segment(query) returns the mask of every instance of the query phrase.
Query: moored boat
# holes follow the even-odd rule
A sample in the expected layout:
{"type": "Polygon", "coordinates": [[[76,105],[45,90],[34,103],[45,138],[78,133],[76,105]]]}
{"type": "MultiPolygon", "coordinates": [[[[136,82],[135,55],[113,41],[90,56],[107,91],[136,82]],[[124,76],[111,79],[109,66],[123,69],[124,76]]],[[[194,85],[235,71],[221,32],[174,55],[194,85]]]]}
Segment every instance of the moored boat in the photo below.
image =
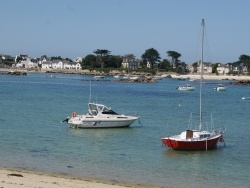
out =
{"type": "Polygon", "coordinates": [[[191,91],[195,90],[195,87],[192,86],[188,84],[184,85],[186,86],[179,86],[177,89],[181,91],[191,91]]]}
{"type": "Polygon", "coordinates": [[[202,47],[201,60],[200,67],[201,73],[200,78],[201,76],[200,89],[200,96],[199,103],[200,101],[199,114],[199,127],[196,131],[196,129],[191,130],[191,129],[186,130],[182,132],[178,135],[164,137],[161,139],[163,144],[168,147],[175,150],[204,150],[213,149],[217,147],[218,140],[219,141],[223,141],[224,143],[224,140],[222,136],[224,134],[225,130],[226,129],[217,131],[215,130],[210,131],[204,130],[202,128],[203,123],[202,116],[202,96],[203,74],[203,48],[204,32],[204,28],[205,24],[203,19],[202,22],[202,47]]]}
{"type": "Polygon", "coordinates": [[[105,79],[105,76],[101,75],[98,75],[94,76],[94,79],[98,81],[101,80],[105,79]]]}
{"type": "Polygon", "coordinates": [[[87,114],[79,115],[75,112],[72,112],[71,117],[68,117],[65,121],[70,124],[71,127],[76,128],[115,128],[128,127],[139,118],[137,116],[133,116],[125,115],[121,114],[121,115],[113,111],[110,107],[106,107],[105,105],[101,104],[93,103],[89,103],[88,106],[88,112],[87,114]]]}
{"type": "Polygon", "coordinates": [[[215,88],[213,89],[216,91],[226,91],[226,87],[222,84],[217,84],[219,85],[215,88]]]}

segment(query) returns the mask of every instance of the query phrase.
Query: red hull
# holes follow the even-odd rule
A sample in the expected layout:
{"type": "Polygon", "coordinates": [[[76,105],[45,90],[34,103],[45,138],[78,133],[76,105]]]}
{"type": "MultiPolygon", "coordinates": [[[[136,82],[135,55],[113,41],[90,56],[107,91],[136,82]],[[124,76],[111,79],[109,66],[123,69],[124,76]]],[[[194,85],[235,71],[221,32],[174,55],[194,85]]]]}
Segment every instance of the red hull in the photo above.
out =
{"type": "Polygon", "coordinates": [[[175,150],[201,150],[212,149],[216,148],[218,141],[220,138],[221,137],[217,137],[213,139],[204,140],[200,141],[185,141],[173,140],[169,138],[162,138],[162,141],[164,145],[175,150]]]}

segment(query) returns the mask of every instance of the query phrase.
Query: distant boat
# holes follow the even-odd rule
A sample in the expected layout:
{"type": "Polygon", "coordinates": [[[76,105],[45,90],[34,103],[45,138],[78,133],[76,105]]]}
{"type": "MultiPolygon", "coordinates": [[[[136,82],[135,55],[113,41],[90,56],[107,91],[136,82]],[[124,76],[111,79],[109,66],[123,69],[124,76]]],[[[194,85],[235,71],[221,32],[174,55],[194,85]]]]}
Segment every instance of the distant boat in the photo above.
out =
{"type": "Polygon", "coordinates": [[[196,79],[189,79],[189,81],[196,81],[196,79]]]}
{"type": "Polygon", "coordinates": [[[222,84],[217,84],[219,85],[215,88],[214,89],[214,90],[219,91],[226,91],[226,87],[222,84]]]}
{"type": "Polygon", "coordinates": [[[177,89],[181,91],[191,91],[195,90],[195,87],[192,86],[188,84],[184,85],[186,86],[179,86],[177,89]]]}
{"type": "Polygon", "coordinates": [[[220,141],[224,142],[222,136],[225,131],[226,130],[215,131],[214,129],[212,132],[204,130],[202,130],[202,123],[203,125],[202,116],[202,89],[203,81],[202,83],[203,65],[203,48],[204,32],[204,28],[205,24],[203,18],[202,23],[202,45],[201,62],[200,67],[201,65],[201,73],[200,92],[200,96],[199,103],[200,101],[200,106],[199,111],[200,109],[199,118],[199,128],[197,131],[196,129],[192,130],[189,129],[182,132],[181,134],[162,138],[162,143],[166,146],[175,150],[205,150],[212,149],[216,148],[218,141],[220,141]]]}
{"type": "Polygon", "coordinates": [[[129,79],[134,80],[138,79],[142,76],[138,75],[130,75],[129,79]]]}
{"type": "Polygon", "coordinates": [[[122,76],[121,80],[122,78],[122,80],[126,80],[130,79],[130,75],[128,74],[124,74],[126,75],[122,76]]]}
{"type": "Polygon", "coordinates": [[[250,100],[250,97],[242,97],[242,100],[250,100]]]}
{"type": "Polygon", "coordinates": [[[114,75],[114,78],[117,79],[121,79],[123,77],[120,75],[114,75]]]}
{"type": "Polygon", "coordinates": [[[94,79],[98,81],[101,80],[105,79],[105,76],[101,75],[98,75],[94,76],[94,79]]]}

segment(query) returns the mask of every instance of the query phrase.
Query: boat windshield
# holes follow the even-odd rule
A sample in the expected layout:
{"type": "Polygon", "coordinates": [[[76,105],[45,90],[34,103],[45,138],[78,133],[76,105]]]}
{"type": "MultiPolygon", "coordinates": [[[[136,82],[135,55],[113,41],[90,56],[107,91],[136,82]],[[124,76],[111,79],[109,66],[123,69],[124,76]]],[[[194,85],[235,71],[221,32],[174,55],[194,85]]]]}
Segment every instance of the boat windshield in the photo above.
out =
{"type": "Polygon", "coordinates": [[[120,115],[118,114],[112,110],[106,110],[108,111],[103,111],[102,114],[107,114],[116,115],[120,115]]]}
{"type": "Polygon", "coordinates": [[[102,112],[102,114],[108,114],[119,115],[110,108],[109,108],[101,104],[89,103],[89,113],[95,115],[100,112],[102,112]]]}

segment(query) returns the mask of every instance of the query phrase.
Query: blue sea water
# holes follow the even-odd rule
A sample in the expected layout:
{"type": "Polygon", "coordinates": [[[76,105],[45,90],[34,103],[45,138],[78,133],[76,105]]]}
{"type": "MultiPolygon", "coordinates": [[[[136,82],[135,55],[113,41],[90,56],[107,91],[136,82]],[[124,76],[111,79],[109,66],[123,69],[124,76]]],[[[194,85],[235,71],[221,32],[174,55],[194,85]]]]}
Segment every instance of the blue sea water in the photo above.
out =
{"type": "Polygon", "coordinates": [[[196,90],[192,92],[180,92],[175,88],[188,82],[168,78],[160,80],[156,83],[135,83],[113,82],[111,76],[104,81],[88,81],[94,78],[88,75],[64,74],[56,74],[51,78],[49,74],[39,73],[30,73],[26,76],[16,76],[0,75],[0,166],[5,167],[21,168],[56,173],[64,173],[77,176],[102,178],[110,180],[149,184],[161,186],[186,187],[250,187],[250,157],[249,140],[250,125],[249,120],[250,100],[241,100],[242,96],[250,96],[250,87],[232,85],[225,83],[228,88],[226,92],[217,92],[213,89],[218,81],[212,81],[206,80],[203,90],[203,111],[204,121],[203,126],[210,128],[211,113],[215,127],[227,128],[224,138],[227,147],[220,146],[217,150],[188,152],[180,151],[174,151],[162,146],[161,138],[167,136],[178,133],[188,127],[191,111],[193,116],[192,125],[197,126],[199,107],[199,84],[194,82],[196,90]],[[86,113],[90,94],[90,84],[92,101],[99,102],[111,107],[115,111],[125,114],[136,113],[140,116],[140,123],[136,122],[130,128],[114,129],[70,129],[66,123],[60,123],[74,111],[81,113],[86,113]]]}

